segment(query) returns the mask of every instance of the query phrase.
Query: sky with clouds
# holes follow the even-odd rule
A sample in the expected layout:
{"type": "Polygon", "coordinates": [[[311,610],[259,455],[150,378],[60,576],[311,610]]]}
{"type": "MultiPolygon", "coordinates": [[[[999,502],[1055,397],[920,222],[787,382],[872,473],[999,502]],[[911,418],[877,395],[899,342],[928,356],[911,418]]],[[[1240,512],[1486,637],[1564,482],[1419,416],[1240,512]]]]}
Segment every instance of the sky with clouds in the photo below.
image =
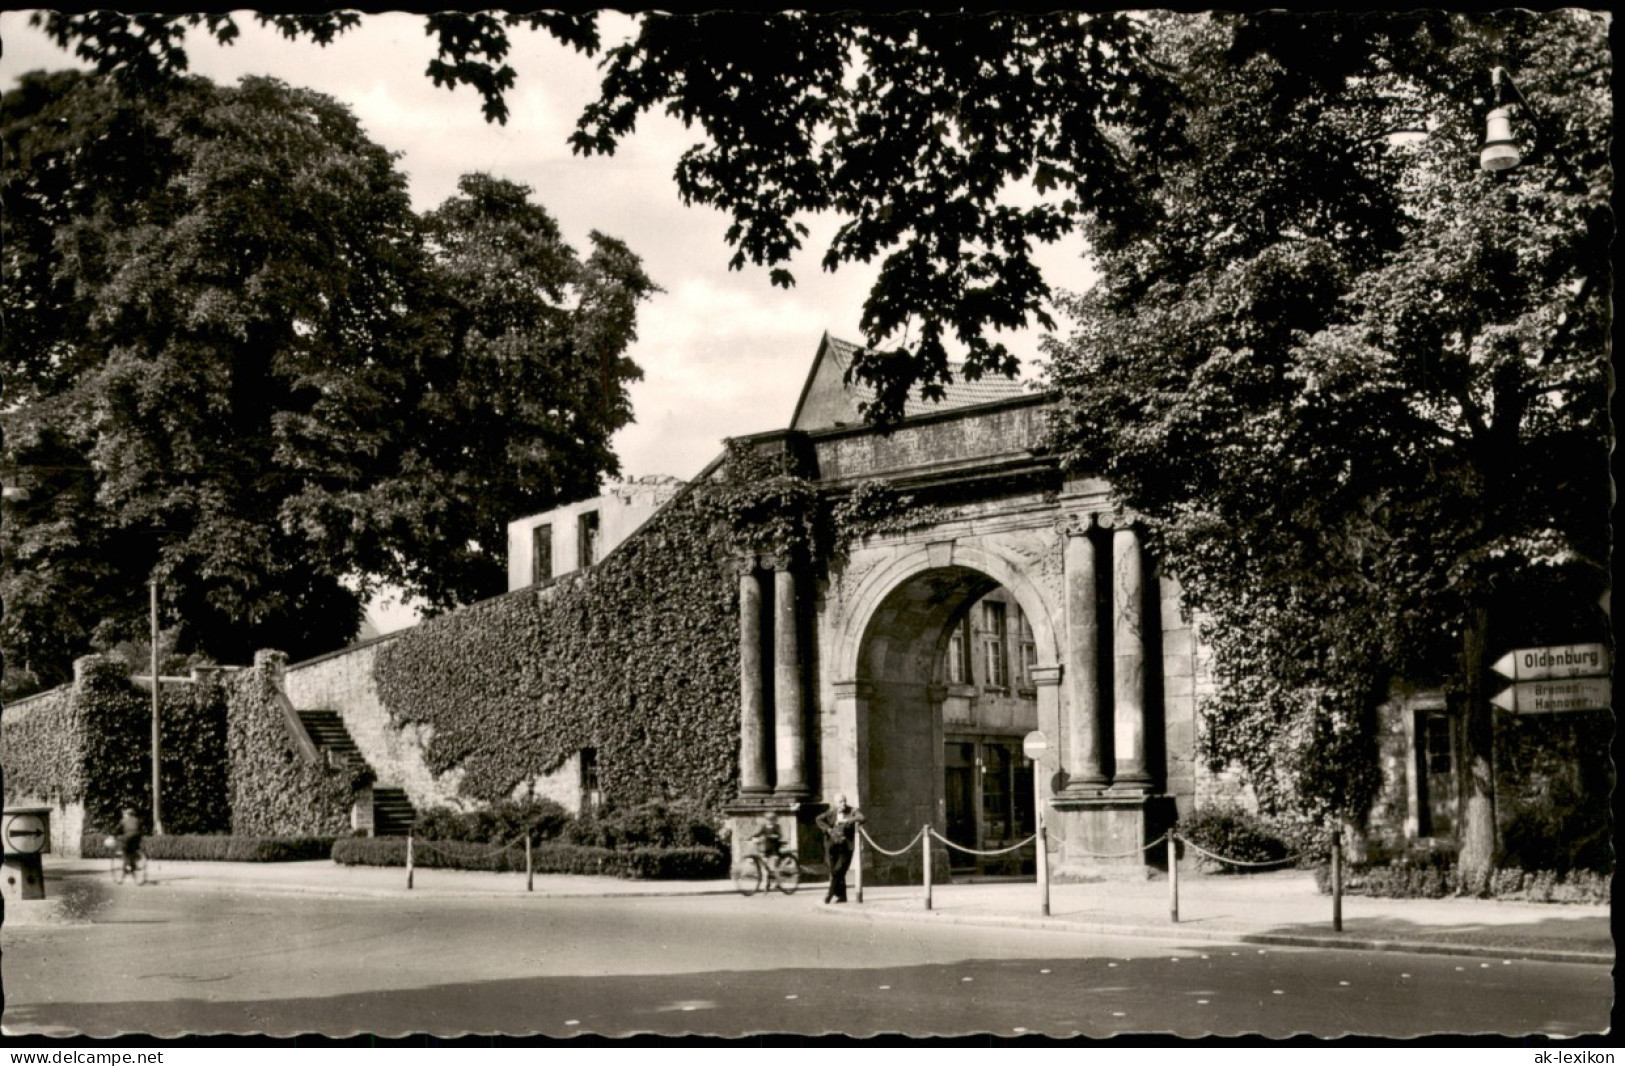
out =
{"type": "MultiPolygon", "coordinates": [[[[762,267],[729,272],[725,214],[682,204],[671,173],[682,151],[700,138],[666,115],[648,114],[612,157],[574,157],[566,141],[582,108],[597,95],[597,59],[572,52],[544,33],[517,31],[510,61],[517,73],[507,126],[486,123],[472,89],[439,89],[423,73],[435,50],[419,15],[376,14],[326,48],[285,40],[239,12],[240,39],[226,48],[195,32],[188,39],[192,71],[228,85],[246,74],[265,74],[331,95],[351,108],[375,142],[399,154],[416,209],[429,210],[454,193],[459,175],[480,170],[529,185],[575,247],[584,249],[593,228],[623,239],[644,261],[647,272],[664,289],[643,307],[631,356],[645,374],[630,390],[636,423],[617,434],[615,442],[625,475],[667,474],[690,478],[720,452],[722,439],[786,426],[822,333],[857,341],[863,300],[874,277],[874,268],[849,264],[830,275],[818,263],[838,221],[828,217],[807,219],[812,233],[800,258],[791,264],[798,281],[793,290],[774,289],[762,267]]],[[[28,24],[28,12],[0,11],[0,85],[9,88],[24,71],[80,65],[28,24]]],[[[1039,259],[1053,287],[1086,289],[1092,279],[1075,243],[1043,249],[1039,259]]],[[[631,18],[610,12],[600,21],[604,43],[610,47],[634,31],[631,18]]],[[[1002,338],[1030,365],[1039,345],[1036,331],[1002,338]]]]}

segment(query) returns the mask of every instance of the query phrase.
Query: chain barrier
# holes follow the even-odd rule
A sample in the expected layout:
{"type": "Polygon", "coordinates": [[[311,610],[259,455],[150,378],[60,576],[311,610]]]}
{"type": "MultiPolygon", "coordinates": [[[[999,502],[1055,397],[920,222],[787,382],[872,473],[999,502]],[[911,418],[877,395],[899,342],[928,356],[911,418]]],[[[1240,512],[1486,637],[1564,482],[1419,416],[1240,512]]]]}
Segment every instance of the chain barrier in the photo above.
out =
{"type": "Polygon", "coordinates": [[[1259,867],[1276,866],[1299,862],[1305,857],[1301,854],[1292,856],[1279,860],[1259,861],[1247,861],[1228,858],[1201,847],[1188,838],[1175,834],[1175,839],[1186,845],[1199,854],[1215,861],[1242,867],[1259,867]]]}
{"type": "Polygon", "coordinates": [[[432,842],[421,840],[416,840],[414,846],[417,851],[432,851],[445,857],[462,860],[471,859],[475,860],[488,858],[513,849],[523,844],[525,838],[521,836],[508,843],[495,845],[485,852],[469,855],[465,853],[455,854],[438,847],[432,842]]]}
{"type": "Polygon", "coordinates": [[[1069,853],[1089,858],[1107,859],[1112,858],[1126,858],[1149,850],[1165,842],[1169,835],[1165,833],[1147,845],[1126,851],[1114,853],[1097,853],[1078,850],[1069,853]]]}
{"type": "Polygon", "coordinates": [[[859,827],[858,832],[871,848],[889,857],[899,857],[906,854],[920,841],[923,830],[915,835],[903,848],[893,851],[884,848],[877,844],[865,830],[859,827]]]}
{"type": "Polygon", "coordinates": [[[930,836],[949,847],[964,853],[983,856],[994,856],[1006,854],[1019,850],[1037,841],[1037,833],[1013,845],[1002,849],[986,851],[969,848],[952,841],[940,835],[933,829],[930,836]]]}

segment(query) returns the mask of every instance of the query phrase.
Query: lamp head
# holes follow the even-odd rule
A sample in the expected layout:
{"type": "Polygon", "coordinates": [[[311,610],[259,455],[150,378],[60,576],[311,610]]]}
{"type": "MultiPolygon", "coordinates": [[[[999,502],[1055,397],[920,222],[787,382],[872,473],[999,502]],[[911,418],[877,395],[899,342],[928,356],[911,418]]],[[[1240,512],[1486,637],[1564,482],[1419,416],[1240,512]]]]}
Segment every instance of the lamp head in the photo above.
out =
{"type": "Polygon", "coordinates": [[[1495,172],[1510,169],[1517,166],[1522,159],[1516,140],[1512,137],[1509,108],[1499,106],[1489,111],[1484,146],[1481,152],[1481,166],[1485,171],[1495,172]]]}

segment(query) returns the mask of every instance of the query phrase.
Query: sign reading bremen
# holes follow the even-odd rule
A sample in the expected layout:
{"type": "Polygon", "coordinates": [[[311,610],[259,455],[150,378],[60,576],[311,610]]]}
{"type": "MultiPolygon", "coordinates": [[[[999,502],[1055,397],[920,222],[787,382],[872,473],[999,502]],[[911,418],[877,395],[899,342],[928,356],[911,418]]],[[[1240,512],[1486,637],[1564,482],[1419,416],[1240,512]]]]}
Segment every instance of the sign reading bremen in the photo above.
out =
{"type": "Polygon", "coordinates": [[[1497,707],[1520,714],[1574,711],[1607,710],[1611,705],[1611,684],[1608,678],[1570,678],[1555,680],[1524,681],[1511,686],[1492,697],[1491,702],[1497,707]]]}
{"type": "Polygon", "coordinates": [[[1517,681],[1528,681],[1552,678],[1599,677],[1608,674],[1610,665],[1607,649],[1601,642],[1514,650],[1501,657],[1490,667],[1498,674],[1517,681]]]}

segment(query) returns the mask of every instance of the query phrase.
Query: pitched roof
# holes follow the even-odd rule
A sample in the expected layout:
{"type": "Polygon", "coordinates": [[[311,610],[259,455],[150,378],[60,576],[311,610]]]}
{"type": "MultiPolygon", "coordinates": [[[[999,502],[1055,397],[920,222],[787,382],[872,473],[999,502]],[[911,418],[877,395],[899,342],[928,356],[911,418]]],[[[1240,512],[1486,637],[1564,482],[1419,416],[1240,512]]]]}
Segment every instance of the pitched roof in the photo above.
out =
{"type": "MultiPolygon", "coordinates": [[[[825,333],[791,422],[791,428],[801,430],[825,428],[845,424],[859,424],[864,420],[860,405],[874,401],[876,393],[872,386],[857,381],[847,384],[844,377],[862,346],[833,337],[825,333]]],[[[944,386],[944,396],[939,402],[920,398],[917,388],[905,401],[903,417],[992,402],[1026,394],[1026,387],[1020,382],[995,374],[973,381],[962,378],[962,364],[949,363],[953,380],[944,386]]]]}

